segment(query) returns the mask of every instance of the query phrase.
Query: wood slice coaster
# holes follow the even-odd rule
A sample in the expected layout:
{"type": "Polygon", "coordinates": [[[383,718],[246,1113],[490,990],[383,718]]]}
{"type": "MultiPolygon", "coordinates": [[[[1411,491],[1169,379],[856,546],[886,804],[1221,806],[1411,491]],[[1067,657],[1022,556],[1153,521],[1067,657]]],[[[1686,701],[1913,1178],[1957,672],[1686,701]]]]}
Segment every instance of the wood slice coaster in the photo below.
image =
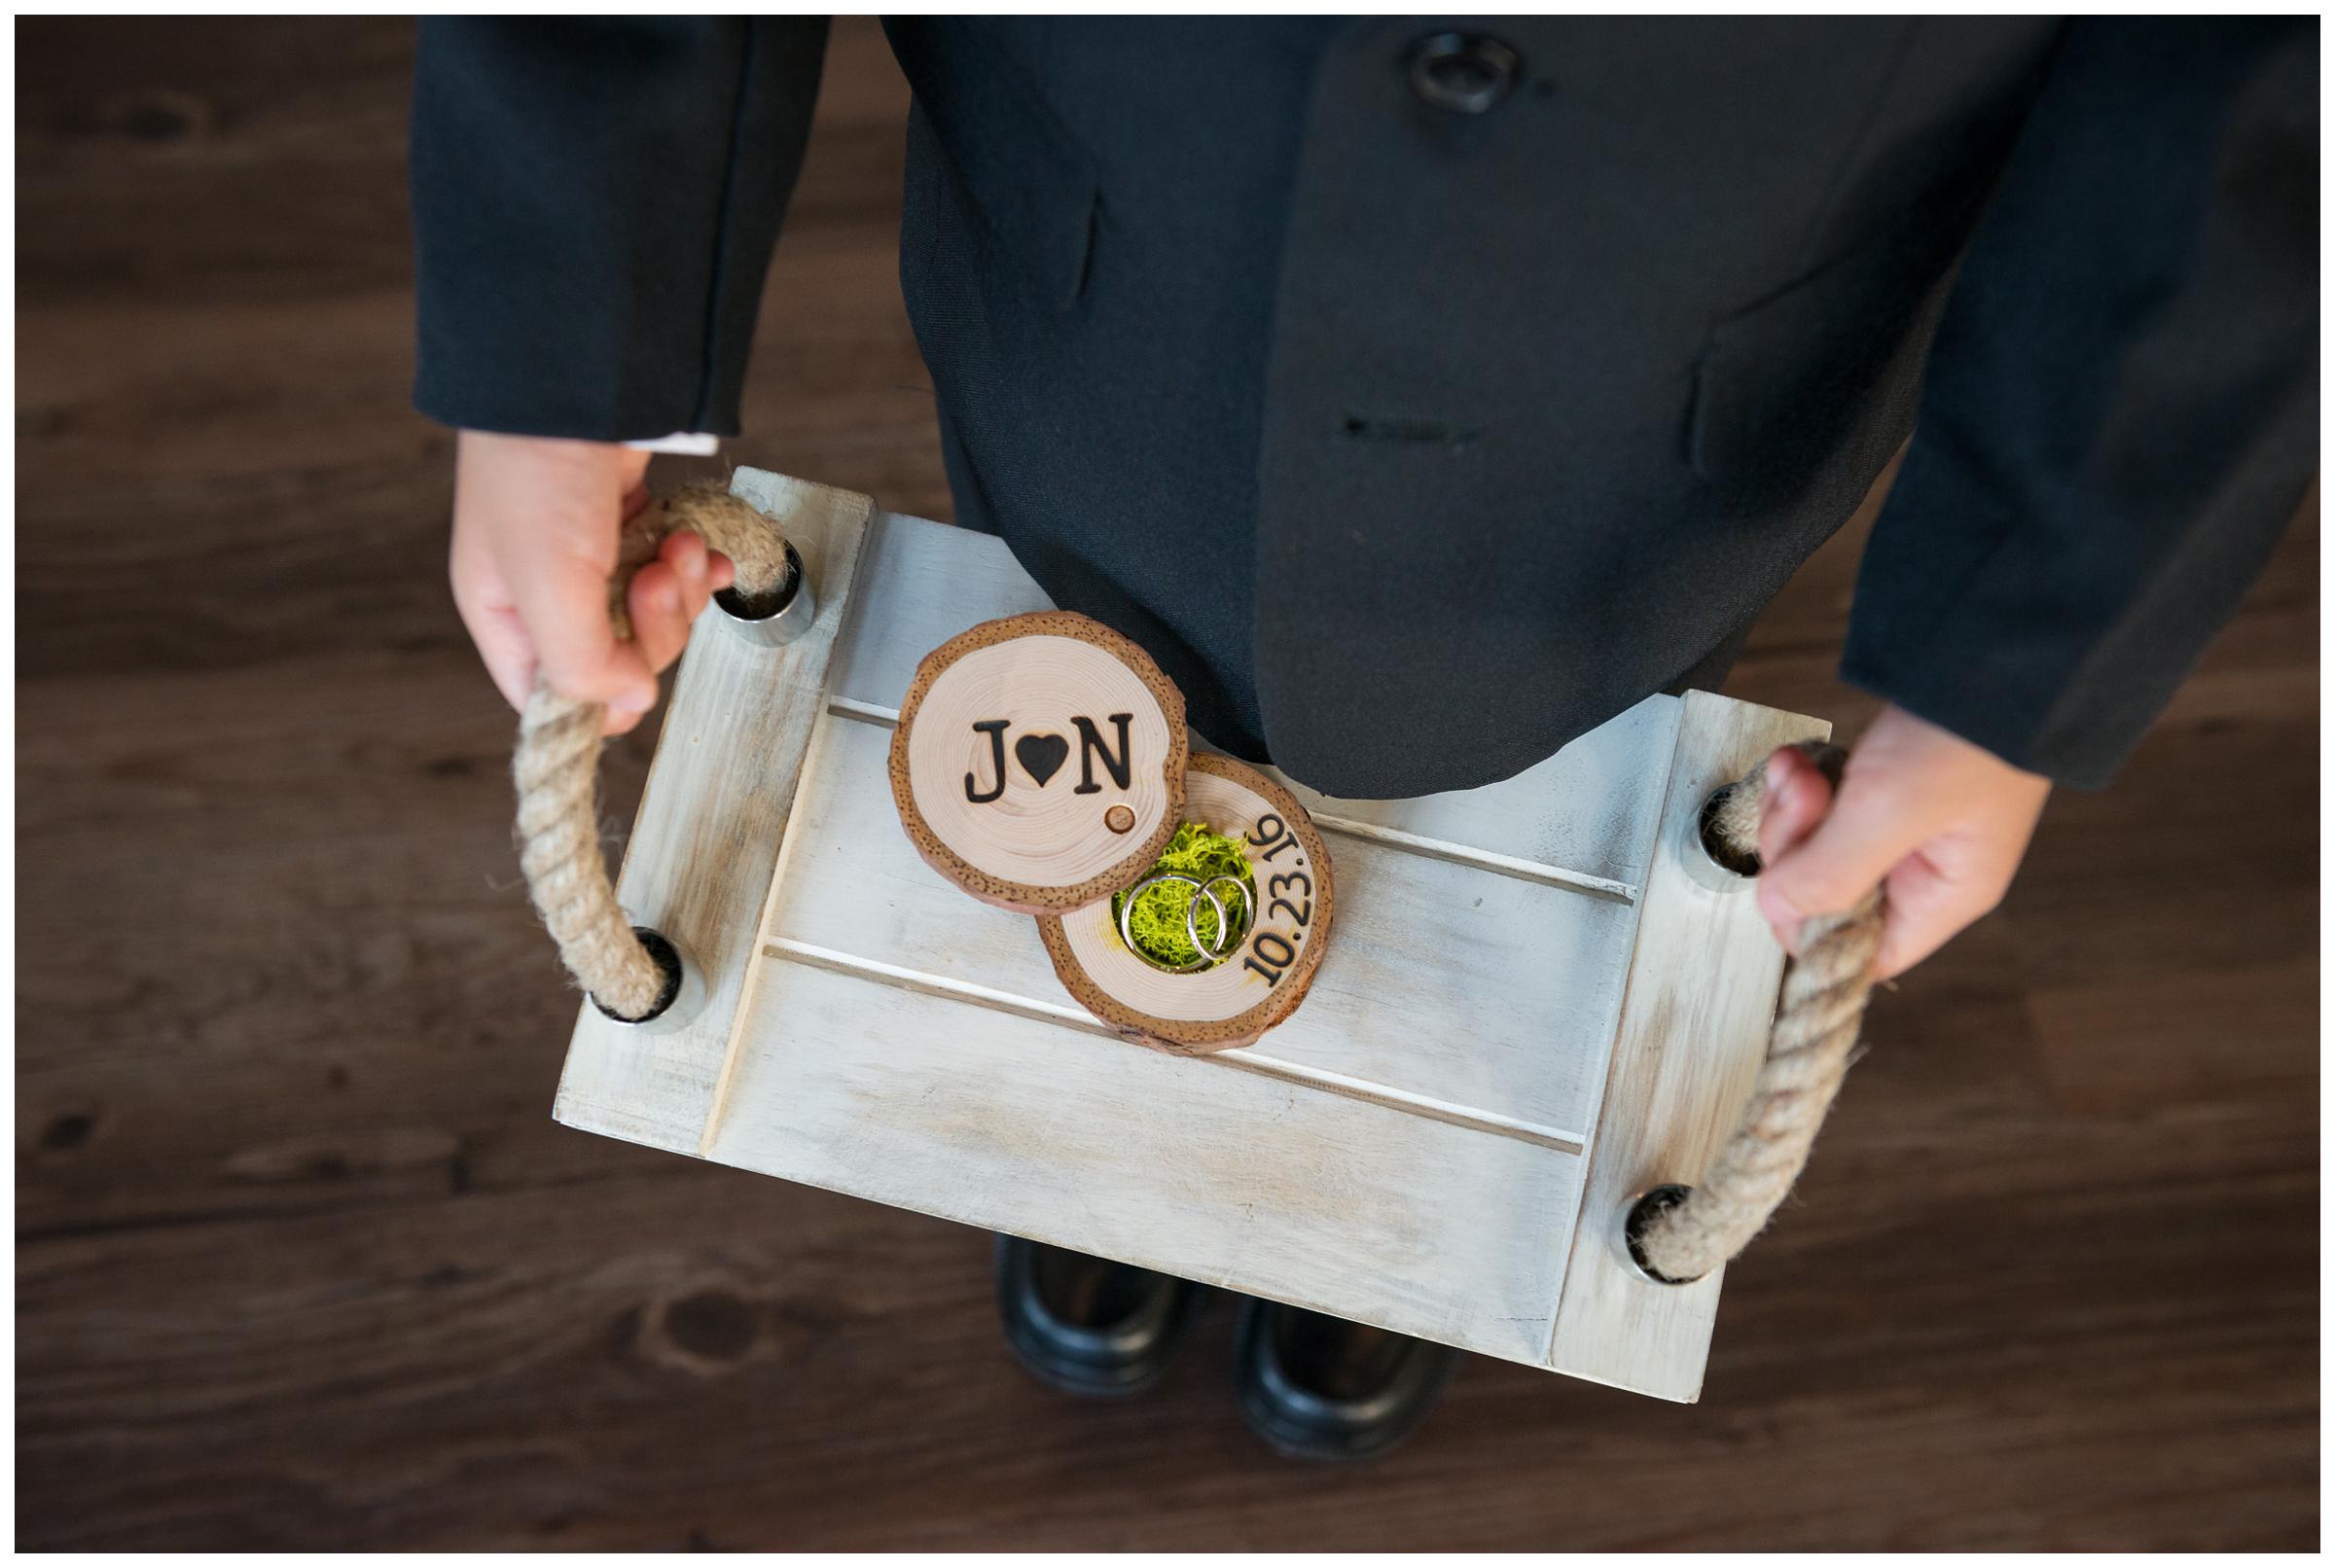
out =
{"type": "Polygon", "coordinates": [[[920,855],[951,880],[987,903],[1032,913],[1075,910],[1127,886],[1148,871],[1182,820],[1189,746],[1182,695],[1138,646],[1090,617],[1049,610],[988,622],[951,639],[921,660],[904,700],[890,754],[889,773],[901,820],[920,855]]]}
{"type": "MultiPolygon", "coordinates": [[[[1190,757],[1183,818],[1239,840],[1246,850],[1259,907],[1245,937],[1213,967],[1191,975],[1165,972],[1134,953],[1123,941],[1109,901],[1062,915],[1040,916],[1041,933],[1059,978],[1080,1003],[1125,1037],[1181,1054],[1203,1054],[1251,1043],[1290,1015],[1303,999],[1323,955],[1333,909],[1332,866],[1320,835],[1290,792],[1239,761],[1204,753],[1190,757]]],[[[1148,862],[1123,885],[1131,885],[1150,870],[1148,862]]]]}

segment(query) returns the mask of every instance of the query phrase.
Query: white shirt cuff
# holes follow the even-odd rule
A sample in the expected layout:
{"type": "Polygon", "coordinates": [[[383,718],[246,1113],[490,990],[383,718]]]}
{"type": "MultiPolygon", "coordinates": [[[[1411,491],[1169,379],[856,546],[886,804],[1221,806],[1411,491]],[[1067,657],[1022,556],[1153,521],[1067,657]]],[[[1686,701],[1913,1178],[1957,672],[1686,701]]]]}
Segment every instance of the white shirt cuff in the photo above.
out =
{"type": "Polygon", "coordinates": [[[718,453],[720,437],[710,434],[679,432],[659,438],[631,441],[623,444],[627,448],[656,453],[700,456],[710,456],[718,453]]]}

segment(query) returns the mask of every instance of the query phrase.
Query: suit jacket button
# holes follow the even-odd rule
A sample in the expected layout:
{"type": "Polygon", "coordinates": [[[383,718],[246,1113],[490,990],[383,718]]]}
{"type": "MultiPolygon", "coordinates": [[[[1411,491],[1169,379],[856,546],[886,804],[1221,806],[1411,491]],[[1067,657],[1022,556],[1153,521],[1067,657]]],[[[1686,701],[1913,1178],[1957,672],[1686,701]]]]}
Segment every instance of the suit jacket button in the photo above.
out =
{"type": "Polygon", "coordinates": [[[1520,72],[1521,61],[1516,52],[1496,38],[1452,32],[1434,35],[1419,41],[1411,52],[1409,76],[1414,92],[1429,106],[1455,113],[1477,115],[1487,112],[1510,92],[1520,72]]]}

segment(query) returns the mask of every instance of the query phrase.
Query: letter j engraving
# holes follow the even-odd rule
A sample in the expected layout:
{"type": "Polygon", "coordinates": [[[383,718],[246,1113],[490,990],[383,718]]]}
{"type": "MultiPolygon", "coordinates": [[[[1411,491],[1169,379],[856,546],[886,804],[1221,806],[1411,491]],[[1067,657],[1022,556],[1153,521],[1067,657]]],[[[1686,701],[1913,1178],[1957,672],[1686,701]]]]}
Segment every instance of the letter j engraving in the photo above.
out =
{"type": "Polygon", "coordinates": [[[971,726],[975,731],[986,733],[989,736],[991,771],[996,783],[985,792],[980,789],[974,772],[968,771],[963,779],[967,802],[974,803],[986,803],[1001,798],[1005,787],[1005,759],[1003,733],[1011,721],[1003,720],[977,721],[971,726]]]}

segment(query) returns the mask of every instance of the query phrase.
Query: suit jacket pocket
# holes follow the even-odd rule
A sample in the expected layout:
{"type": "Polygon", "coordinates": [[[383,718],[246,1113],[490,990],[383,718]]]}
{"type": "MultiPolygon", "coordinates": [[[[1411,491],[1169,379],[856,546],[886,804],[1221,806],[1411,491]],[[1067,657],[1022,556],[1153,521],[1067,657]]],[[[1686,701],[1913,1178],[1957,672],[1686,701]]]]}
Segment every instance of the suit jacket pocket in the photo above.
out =
{"type": "Polygon", "coordinates": [[[1689,460],[1722,506],[1749,514],[1788,506],[1852,509],[1912,429],[1923,365],[1951,288],[1956,256],[1936,243],[1892,233],[1857,246],[1718,324],[1710,332],[1697,365],[1688,428],[1689,460]]]}

